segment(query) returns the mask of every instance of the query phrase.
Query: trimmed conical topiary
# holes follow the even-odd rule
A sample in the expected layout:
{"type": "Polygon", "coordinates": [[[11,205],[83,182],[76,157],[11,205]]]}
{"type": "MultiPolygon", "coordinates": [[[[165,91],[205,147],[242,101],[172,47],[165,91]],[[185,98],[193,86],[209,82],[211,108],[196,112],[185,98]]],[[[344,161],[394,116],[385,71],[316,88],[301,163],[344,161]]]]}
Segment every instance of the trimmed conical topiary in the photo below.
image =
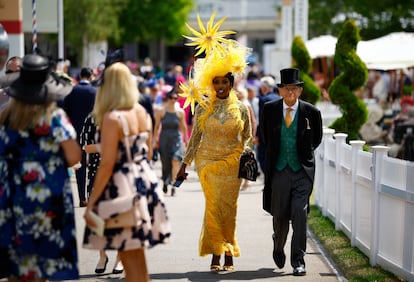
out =
{"type": "Polygon", "coordinates": [[[304,42],[300,36],[295,36],[292,42],[291,51],[291,55],[294,61],[293,67],[299,68],[300,72],[300,79],[304,82],[304,86],[303,91],[301,95],[301,99],[308,102],[312,104],[316,104],[319,100],[321,96],[320,88],[316,85],[314,81],[308,74],[310,73],[312,66],[312,60],[304,42]]]}
{"type": "Polygon", "coordinates": [[[367,82],[368,72],[366,65],[362,61],[356,53],[356,48],[357,44],[360,40],[359,29],[353,20],[347,20],[344,24],[339,35],[334,56],[334,61],[336,65],[340,70],[340,74],[333,80],[329,88],[329,92],[332,103],[338,105],[343,115],[332,123],[329,127],[335,129],[336,132],[344,133],[348,134],[347,140],[356,140],[360,139],[358,132],[367,119],[367,108],[363,101],[354,94],[354,91],[359,89],[367,82]]]}

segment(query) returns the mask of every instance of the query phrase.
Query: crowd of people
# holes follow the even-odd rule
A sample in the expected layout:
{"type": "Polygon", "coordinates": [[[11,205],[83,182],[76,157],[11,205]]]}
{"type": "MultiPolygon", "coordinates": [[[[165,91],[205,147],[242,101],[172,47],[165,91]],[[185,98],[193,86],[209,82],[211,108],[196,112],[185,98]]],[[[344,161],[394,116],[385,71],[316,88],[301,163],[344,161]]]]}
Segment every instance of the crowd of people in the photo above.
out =
{"type": "Polygon", "coordinates": [[[46,57],[36,54],[10,58],[6,66],[6,77],[1,80],[3,99],[0,112],[0,148],[2,155],[1,189],[12,192],[0,194],[1,211],[6,212],[6,224],[0,223],[0,253],[8,260],[0,269],[0,277],[38,281],[53,279],[76,279],[79,275],[77,265],[73,196],[70,187],[70,173],[75,172],[80,207],[85,208],[84,219],[86,224],[82,246],[100,252],[94,273],[101,274],[106,272],[108,261],[107,251],[117,250],[116,259],[113,263],[112,273],[125,273],[125,281],[149,281],[149,276],[145,256],[145,249],[160,243],[168,243],[171,233],[165,196],[177,196],[173,183],[177,180],[186,181],[188,167],[194,162],[205,200],[205,209],[199,247],[199,256],[211,255],[210,271],[217,272],[235,270],[233,258],[241,255],[236,234],[238,194],[249,189],[251,182],[238,176],[240,157],[245,152],[254,152],[265,180],[263,209],[273,216],[273,234],[269,237],[274,246],[273,259],[280,269],[286,264],[284,251],[290,220],[293,228],[292,252],[290,262],[295,276],[306,275],[304,256],[306,252],[306,220],[314,173],[313,150],[319,145],[321,137],[321,114],[315,107],[299,100],[303,88],[298,69],[281,70],[281,83],[277,85],[275,76],[263,74],[257,65],[248,65],[246,60],[251,50],[234,40],[219,42],[223,49],[208,47],[204,49],[206,57],[194,59],[190,76],[188,67],[173,65],[160,69],[148,58],[142,64],[126,61],[121,50],[111,51],[102,66],[95,69],[85,65],[73,77],[60,64],[58,69],[46,57]],[[96,234],[99,223],[93,215],[98,212],[100,203],[113,199],[122,193],[120,175],[132,173],[127,167],[128,153],[137,164],[141,173],[134,183],[143,183],[146,192],[141,195],[141,200],[145,199],[146,207],[142,210],[143,220],[133,226],[105,229],[102,234],[96,234]],[[29,250],[26,245],[34,247],[40,235],[50,253],[29,250]],[[38,233],[32,233],[44,213],[51,222],[38,233]],[[155,161],[160,161],[163,173],[158,176],[152,168],[155,161]],[[49,242],[47,237],[55,233],[63,237],[56,242],[49,242]],[[24,245],[12,240],[16,235],[17,231],[24,245]]]}
{"type": "MultiPolygon", "coordinates": [[[[273,244],[273,258],[277,267],[284,268],[286,259],[284,250],[290,226],[293,230],[290,263],[295,276],[307,275],[305,263],[307,218],[315,171],[314,151],[322,140],[322,119],[320,111],[314,106],[300,99],[304,84],[296,67],[280,70],[280,84],[273,75],[265,75],[257,65],[248,65],[246,60],[251,50],[236,41],[222,38],[206,46],[200,38],[208,35],[205,29],[194,33],[195,37],[189,37],[204,56],[196,59],[188,66],[173,64],[161,69],[148,58],[142,63],[126,61],[121,50],[111,52],[101,67],[95,69],[85,66],[73,77],[56,69],[46,57],[36,54],[10,58],[6,64],[5,77],[1,79],[0,138],[0,216],[0,256],[7,259],[0,266],[0,277],[8,277],[12,280],[43,281],[51,279],[75,279],[79,277],[75,233],[74,204],[70,184],[70,172],[75,171],[80,207],[85,208],[84,219],[86,224],[82,247],[99,251],[99,258],[95,270],[97,274],[105,273],[108,262],[107,250],[118,251],[111,273],[125,273],[125,281],[149,281],[144,249],[169,241],[171,230],[165,196],[177,196],[174,184],[177,180],[185,181],[193,161],[205,199],[205,209],[199,247],[199,256],[211,255],[210,271],[234,271],[233,257],[241,256],[236,234],[237,204],[240,193],[249,189],[250,181],[239,178],[240,155],[254,151],[264,178],[263,209],[272,216],[273,233],[269,238],[273,244]],[[130,226],[104,229],[101,235],[95,231],[99,224],[93,216],[103,202],[112,200],[121,194],[123,174],[131,174],[138,188],[142,220],[130,226]],[[139,169],[139,176],[133,175],[128,165],[130,157],[139,169]],[[152,165],[160,160],[163,174],[156,175],[152,165]]],[[[374,72],[365,90],[357,94],[368,101],[368,122],[361,127],[360,136],[370,145],[396,145],[389,153],[407,159],[407,138],[414,126],[414,100],[400,92],[393,92],[382,73],[374,72]],[[387,126],[386,114],[391,102],[399,101],[399,109],[387,126]]],[[[397,82],[408,85],[405,74],[397,82]]]]}
{"type": "Polygon", "coordinates": [[[370,70],[367,82],[355,95],[364,100],[367,107],[368,115],[367,121],[362,126],[359,132],[361,139],[365,141],[368,146],[379,145],[385,145],[390,147],[388,154],[389,156],[412,161],[414,160],[414,155],[409,147],[413,146],[412,142],[405,139],[411,140],[413,126],[414,103],[413,94],[413,69],[400,69],[398,70],[384,71],[370,70]]]}

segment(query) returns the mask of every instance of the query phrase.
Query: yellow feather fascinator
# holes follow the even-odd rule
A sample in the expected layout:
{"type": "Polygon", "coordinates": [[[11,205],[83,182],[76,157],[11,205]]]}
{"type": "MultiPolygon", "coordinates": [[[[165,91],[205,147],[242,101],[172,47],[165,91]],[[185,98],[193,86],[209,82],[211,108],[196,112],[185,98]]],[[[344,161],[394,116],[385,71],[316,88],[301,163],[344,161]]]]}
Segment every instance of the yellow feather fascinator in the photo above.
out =
{"type": "Polygon", "coordinates": [[[211,16],[205,28],[198,14],[198,23],[201,31],[196,30],[187,24],[187,26],[194,36],[183,36],[193,42],[185,43],[189,46],[197,46],[194,48],[198,51],[195,56],[205,52],[205,58],[200,58],[195,61],[193,68],[190,73],[187,84],[179,84],[182,92],[179,96],[187,97],[183,107],[191,106],[191,110],[194,114],[194,107],[196,102],[205,108],[211,105],[211,100],[214,100],[213,96],[214,90],[212,82],[215,76],[223,76],[230,72],[234,76],[243,74],[247,64],[246,59],[251,53],[251,49],[246,47],[234,40],[223,38],[227,35],[234,34],[234,31],[219,31],[219,28],[226,18],[222,18],[215,25],[214,22],[216,11],[211,16]]]}

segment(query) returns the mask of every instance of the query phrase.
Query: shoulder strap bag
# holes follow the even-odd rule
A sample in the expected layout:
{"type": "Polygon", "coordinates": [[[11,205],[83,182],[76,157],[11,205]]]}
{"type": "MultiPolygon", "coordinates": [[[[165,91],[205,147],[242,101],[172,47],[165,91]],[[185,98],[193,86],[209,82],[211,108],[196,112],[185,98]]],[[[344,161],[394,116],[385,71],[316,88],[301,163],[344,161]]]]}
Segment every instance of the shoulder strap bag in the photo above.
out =
{"type": "Polygon", "coordinates": [[[132,160],[129,139],[129,127],[124,117],[120,114],[117,116],[120,118],[124,135],[124,141],[127,157],[127,165],[129,169],[129,173],[123,173],[119,172],[119,175],[116,175],[119,195],[120,196],[113,199],[98,202],[98,215],[105,220],[105,229],[120,228],[139,226],[142,222],[142,216],[140,212],[139,201],[140,197],[137,192],[136,181],[138,177],[138,171],[137,164],[132,160]]]}

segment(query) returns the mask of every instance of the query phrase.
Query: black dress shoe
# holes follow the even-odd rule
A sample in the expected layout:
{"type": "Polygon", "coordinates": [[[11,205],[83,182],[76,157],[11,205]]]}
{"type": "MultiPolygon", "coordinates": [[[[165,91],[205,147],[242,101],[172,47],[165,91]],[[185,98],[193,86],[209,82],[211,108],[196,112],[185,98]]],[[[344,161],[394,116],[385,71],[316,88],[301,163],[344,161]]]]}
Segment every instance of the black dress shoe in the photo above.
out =
{"type": "Polygon", "coordinates": [[[304,265],[300,265],[296,267],[293,270],[293,275],[296,276],[305,276],[306,274],[306,270],[304,265]]]}
{"type": "Polygon", "coordinates": [[[120,261],[118,257],[116,258],[118,259],[116,259],[112,273],[115,274],[119,274],[123,273],[124,270],[122,262],[120,261]]]}
{"type": "Polygon", "coordinates": [[[285,252],[284,254],[283,248],[281,252],[276,250],[276,237],[274,233],[272,236],[272,237],[274,245],[273,252],[273,258],[276,265],[281,269],[284,267],[286,259],[285,252]]]}
{"type": "Polygon", "coordinates": [[[284,267],[286,259],[286,257],[283,251],[281,252],[276,252],[274,249],[273,254],[273,258],[275,263],[278,267],[278,268],[282,269],[284,267]]]}
{"type": "Polygon", "coordinates": [[[101,261],[99,261],[97,267],[96,265],[95,273],[97,274],[101,274],[105,272],[108,262],[108,258],[107,256],[105,262],[103,266],[101,265],[101,261]]]}

